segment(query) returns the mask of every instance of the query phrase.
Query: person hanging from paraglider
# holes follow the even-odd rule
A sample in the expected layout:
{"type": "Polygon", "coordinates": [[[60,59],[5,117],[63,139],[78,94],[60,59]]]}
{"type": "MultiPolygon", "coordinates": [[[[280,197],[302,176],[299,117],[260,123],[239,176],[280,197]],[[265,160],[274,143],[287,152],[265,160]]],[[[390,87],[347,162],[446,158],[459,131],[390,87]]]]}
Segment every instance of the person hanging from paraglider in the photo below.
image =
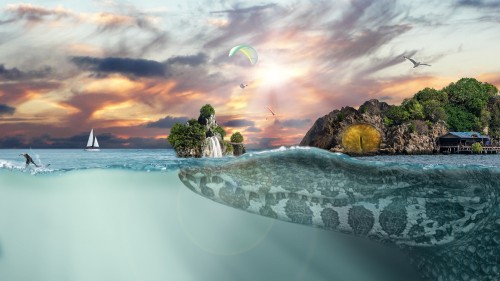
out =
{"type": "MultiPolygon", "coordinates": [[[[242,44],[240,45],[234,46],[229,52],[229,57],[233,57],[236,53],[241,53],[248,59],[251,64],[251,65],[255,65],[257,63],[258,59],[258,55],[256,51],[253,47],[249,45],[242,44]]],[[[245,89],[248,85],[248,83],[242,83],[238,86],[242,89],[245,89]]]]}
{"type": "Polygon", "coordinates": [[[29,154],[25,153],[23,154],[18,155],[20,156],[24,156],[26,160],[26,167],[29,166],[30,163],[34,164],[37,167],[39,167],[33,160],[31,156],[29,154]]]}

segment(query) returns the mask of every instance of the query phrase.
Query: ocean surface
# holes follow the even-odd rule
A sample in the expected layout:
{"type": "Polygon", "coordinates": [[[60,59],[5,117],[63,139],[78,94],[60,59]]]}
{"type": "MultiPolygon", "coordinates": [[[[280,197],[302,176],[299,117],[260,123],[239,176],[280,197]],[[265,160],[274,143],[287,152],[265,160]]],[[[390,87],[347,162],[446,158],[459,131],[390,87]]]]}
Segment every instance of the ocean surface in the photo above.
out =
{"type": "MultiPolygon", "coordinates": [[[[178,159],[173,150],[103,150],[99,152],[86,152],[82,150],[2,149],[0,153],[0,280],[37,280],[41,281],[74,280],[264,280],[419,280],[418,275],[408,261],[408,257],[397,249],[386,247],[364,239],[254,215],[213,202],[193,193],[182,184],[178,176],[179,169],[209,162],[231,161],[232,157],[216,159],[178,159]],[[26,166],[20,153],[29,153],[40,167],[26,166]]],[[[430,167],[445,165],[500,167],[500,155],[431,155],[427,156],[388,156],[358,157],[359,161],[374,161],[400,163],[430,167]]],[[[267,151],[252,151],[251,153],[272,153],[267,151]]]]}

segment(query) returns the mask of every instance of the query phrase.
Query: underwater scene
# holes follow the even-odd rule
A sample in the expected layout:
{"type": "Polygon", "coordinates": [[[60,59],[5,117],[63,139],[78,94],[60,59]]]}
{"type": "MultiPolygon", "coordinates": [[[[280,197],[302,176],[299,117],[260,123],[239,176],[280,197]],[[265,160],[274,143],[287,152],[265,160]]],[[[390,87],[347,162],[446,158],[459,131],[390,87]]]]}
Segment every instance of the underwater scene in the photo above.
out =
{"type": "Polygon", "coordinates": [[[265,1],[219,0],[97,0],[87,1],[11,0],[0,3],[0,281],[281,281],[500,281],[500,34],[500,0],[341,0],[279,0],[265,1]]]}
{"type": "Polygon", "coordinates": [[[242,157],[177,159],[173,150],[104,150],[98,155],[80,150],[32,150],[32,154],[43,167],[26,166],[19,158],[20,150],[0,150],[0,280],[396,280],[494,280],[499,276],[500,240],[500,208],[498,203],[500,162],[495,155],[477,155],[486,165],[474,165],[477,160],[463,155],[350,157],[313,148],[285,147],[273,150],[250,151],[242,157]]]}

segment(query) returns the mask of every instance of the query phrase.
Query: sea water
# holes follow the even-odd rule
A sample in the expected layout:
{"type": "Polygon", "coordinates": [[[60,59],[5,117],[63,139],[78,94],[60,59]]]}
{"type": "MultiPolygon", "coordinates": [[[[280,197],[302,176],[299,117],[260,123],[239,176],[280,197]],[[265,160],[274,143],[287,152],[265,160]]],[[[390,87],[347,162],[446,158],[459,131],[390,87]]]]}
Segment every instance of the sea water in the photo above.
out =
{"type": "MultiPolygon", "coordinates": [[[[178,159],[173,150],[103,150],[99,152],[86,152],[82,150],[35,150],[0,150],[0,280],[104,280],[354,280],[418,280],[405,255],[397,250],[378,245],[367,240],[254,215],[213,202],[191,192],[178,179],[178,168],[200,164],[204,161],[227,161],[227,158],[213,159],[178,159]],[[23,157],[18,154],[28,152],[41,167],[25,166],[23,157]]],[[[500,167],[500,156],[492,155],[475,156],[450,155],[446,156],[423,156],[363,157],[358,159],[397,162],[418,162],[428,164],[482,164],[500,167]]]]}

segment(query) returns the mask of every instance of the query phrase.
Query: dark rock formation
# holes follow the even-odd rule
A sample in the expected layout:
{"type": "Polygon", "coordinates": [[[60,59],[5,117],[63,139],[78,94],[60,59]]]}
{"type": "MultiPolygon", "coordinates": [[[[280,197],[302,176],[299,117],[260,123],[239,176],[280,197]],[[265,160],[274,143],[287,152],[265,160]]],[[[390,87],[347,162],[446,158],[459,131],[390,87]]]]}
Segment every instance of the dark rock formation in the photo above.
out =
{"type": "Polygon", "coordinates": [[[243,144],[232,144],[233,148],[233,155],[236,156],[240,156],[244,154],[245,152],[246,154],[246,152],[245,148],[243,144]]]}
{"type": "Polygon", "coordinates": [[[401,125],[387,126],[384,122],[385,111],[391,107],[386,103],[373,99],[365,102],[358,110],[351,107],[344,107],[339,110],[334,110],[325,116],[318,119],[304,137],[300,144],[303,146],[311,146],[338,152],[350,154],[425,154],[437,152],[438,150],[436,138],[445,134],[447,130],[444,122],[438,122],[434,124],[428,124],[421,120],[410,121],[401,125]],[[362,150],[363,135],[359,137],[361,152],[350,149],[347,141],[352,141],[353,137],[347,138],[345,133],[348,128],[359,124],[365,124],[373,126],[380,133],[380,144],[378,150],[367,152],[362,150]]]}
{"type": "Polygon", "coordinates": [[[380,152],[392,154],[428,154],[437,153],[439,149],[436,141],[438,137],[448,133],[445,123],[441,121],[431,125],[430,128],[422,121],[417,120],[413,123],[424,123],[425,127],[421,126],[424,130],[418,130],[419,125],[411,126],[409,122],[398,126],[393,126],[386,129],[386,148],[380,152]],[[416,130],[412,128],[416,126],[416,130]]]}
{"type": "Polygon", "coordinates": [[[203,154],[204,147],[200,146],[195,148],[180,148],[176,150],[176,153],[177,157],[184,158],[200,158],[204,155],[203,154]]]}

